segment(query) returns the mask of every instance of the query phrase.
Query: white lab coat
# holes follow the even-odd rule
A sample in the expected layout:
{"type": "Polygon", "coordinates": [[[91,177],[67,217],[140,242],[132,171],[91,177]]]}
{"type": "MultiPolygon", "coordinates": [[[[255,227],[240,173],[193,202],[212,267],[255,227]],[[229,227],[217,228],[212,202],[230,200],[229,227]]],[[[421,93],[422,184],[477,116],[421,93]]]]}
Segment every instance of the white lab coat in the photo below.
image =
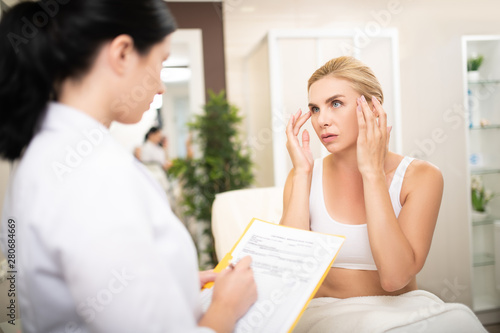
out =
{"type": "Polygon", "coordinates": [[[12,176],[5,202],[2,219],[2,245],[5,252],[7,242],[6,223],[9,218],[15,221],[16,279],[24,333],[39,332],[121,332],[214,332],[210,329],[196,327],[202,312],[198,303],[199,281],[195,247],[186,229],[171,211],[164,192],[135,158],[115,141],[104,126],[82,112],[58,103],[51,103],[38,133],[30,144],[12,176]]]}

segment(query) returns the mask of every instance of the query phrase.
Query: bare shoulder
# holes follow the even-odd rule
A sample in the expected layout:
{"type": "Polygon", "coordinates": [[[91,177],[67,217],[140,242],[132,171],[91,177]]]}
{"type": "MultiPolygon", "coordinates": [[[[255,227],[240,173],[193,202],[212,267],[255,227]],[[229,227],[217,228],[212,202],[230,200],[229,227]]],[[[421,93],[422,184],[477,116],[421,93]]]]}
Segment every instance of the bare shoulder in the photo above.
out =
{"type": "Polygon", "coordinates": [[[441,200],[444,184],[444,180],[440,169],[432,163],[422,160],[415,159],[411,162],[406,171],[401,192],[401,202],[404,203],[409,198],[413,196],[422,197],[433,200],[441,200]]]}
{"type": "Polygon", "coordinates": [[[408,167],[406,174],[407,174],[408,178],[412,182],[426,182],[436,183],[436,185],[443,184],[443,177],[441,172],[439,168],[433,164],[429,162],[422,160],[414,159],[416,160],[412,161],[408,167]]]}

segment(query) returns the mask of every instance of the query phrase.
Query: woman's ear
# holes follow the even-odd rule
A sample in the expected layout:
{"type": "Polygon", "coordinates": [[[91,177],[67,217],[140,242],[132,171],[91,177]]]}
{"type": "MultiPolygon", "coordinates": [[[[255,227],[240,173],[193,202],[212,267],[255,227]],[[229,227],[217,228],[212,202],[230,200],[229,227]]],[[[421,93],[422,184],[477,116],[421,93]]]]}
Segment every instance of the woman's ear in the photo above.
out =
{"type": "Polygon", "coordinates": [[[119,75],[121,75],[125,73],[137,55],[136,51],[134,47],[134,42],[131,36],[123,34],[114,38],[109,45],[108,52],[108,60],[111,68],[119,75]]]}

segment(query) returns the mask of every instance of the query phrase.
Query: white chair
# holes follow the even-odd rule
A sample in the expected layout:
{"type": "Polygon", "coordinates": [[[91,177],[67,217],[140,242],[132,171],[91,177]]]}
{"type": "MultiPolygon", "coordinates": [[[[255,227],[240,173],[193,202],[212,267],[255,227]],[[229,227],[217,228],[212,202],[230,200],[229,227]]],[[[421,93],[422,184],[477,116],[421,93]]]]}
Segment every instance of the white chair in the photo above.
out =
{"type": "Polygon", "coordinates": [[[283,204],[283,188],[277,187],[269,187],[265,188],[257,188],[237,190],[217,194],[212,207],[212,230],[215,241],[215,248],[217,257],[220,261],[227,252],[228,253],[239,238],[252,218],[258,218],[268,222],[279,223],[282,214],[283,204]]]}

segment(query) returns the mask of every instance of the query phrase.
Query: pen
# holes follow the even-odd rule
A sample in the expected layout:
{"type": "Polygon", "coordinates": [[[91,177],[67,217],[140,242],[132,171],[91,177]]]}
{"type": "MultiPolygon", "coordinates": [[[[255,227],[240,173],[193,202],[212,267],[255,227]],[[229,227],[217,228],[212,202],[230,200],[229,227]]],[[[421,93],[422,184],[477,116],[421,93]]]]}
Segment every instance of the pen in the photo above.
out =
{"type": "MultiPolygon", "coordinates": [[[[237,262],[230,261],[228,265],[227,264],[226,269],[230,269],[233,270],[235,267],[237,263],[237,262]]],[[[208,282],[201,288],[204,289],[211,288],[214,284],[214,282],[208,282]]],[[[216,272],[220,272],[220,270],[217,270],[217,266],[215,270],[216,272]]]]}

